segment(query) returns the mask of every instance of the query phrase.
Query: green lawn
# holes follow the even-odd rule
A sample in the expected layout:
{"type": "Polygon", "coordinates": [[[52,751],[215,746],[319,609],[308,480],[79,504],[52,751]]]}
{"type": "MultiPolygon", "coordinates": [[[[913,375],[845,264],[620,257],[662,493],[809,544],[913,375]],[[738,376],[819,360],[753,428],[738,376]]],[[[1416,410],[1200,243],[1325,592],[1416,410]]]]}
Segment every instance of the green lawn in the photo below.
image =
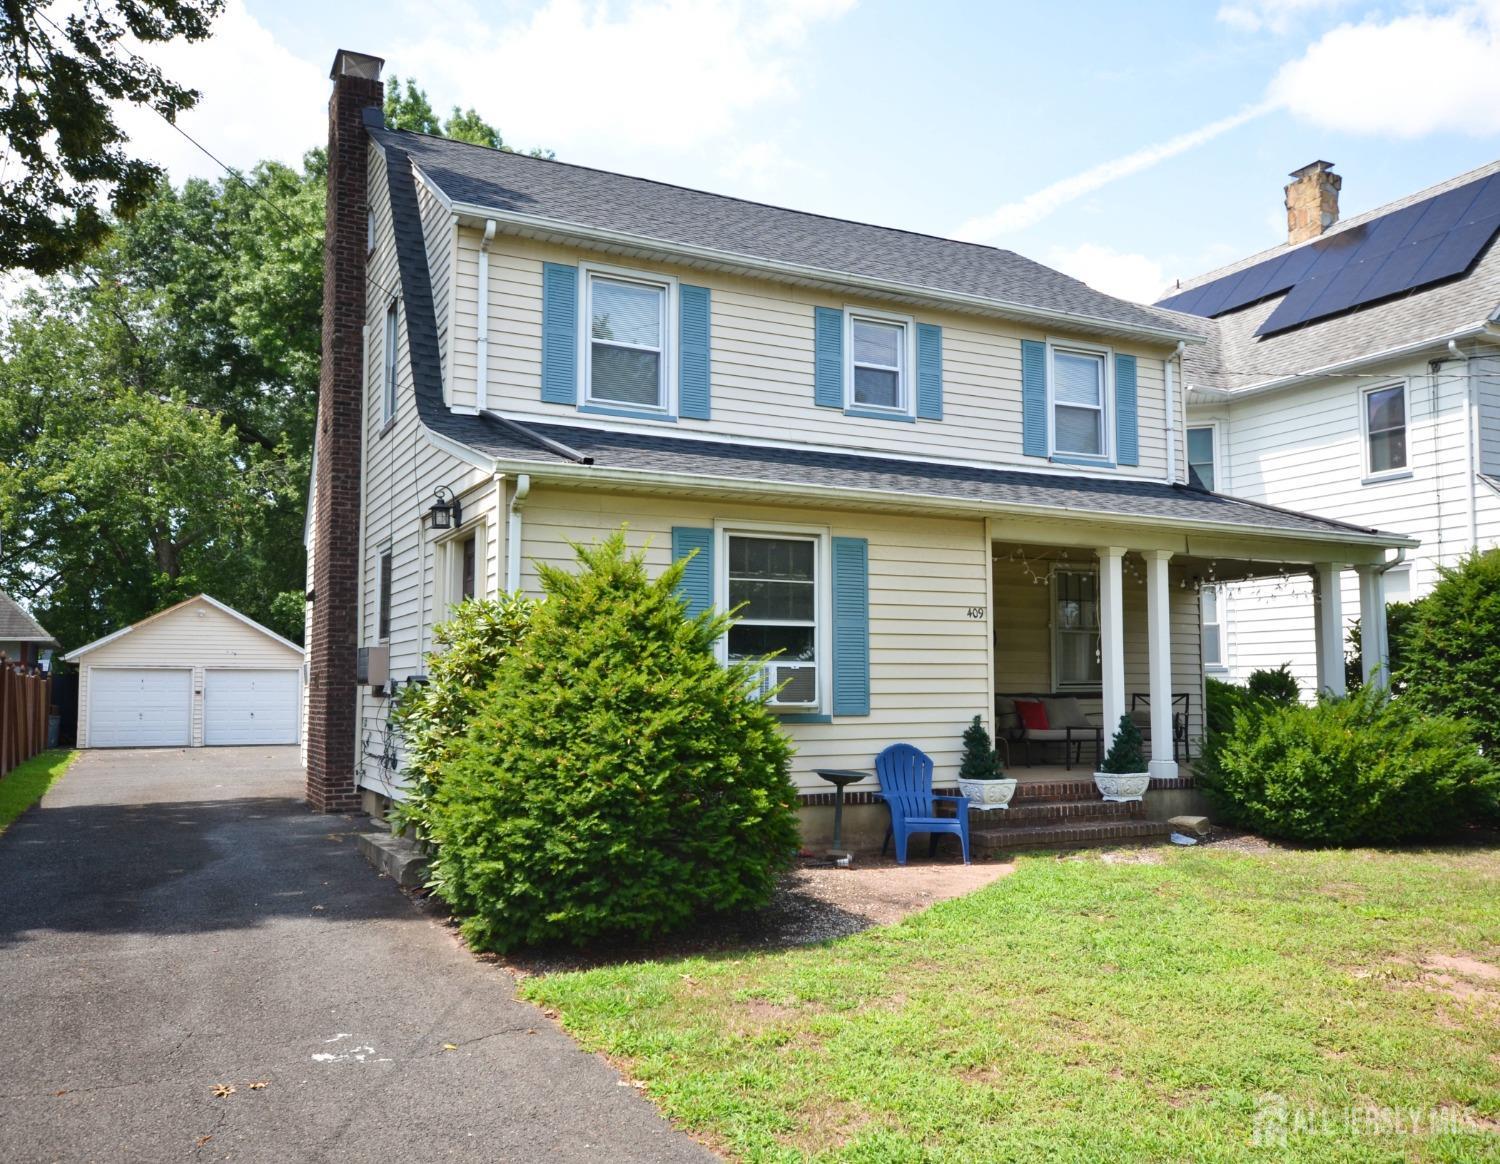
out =
{"type": "Polygon", "coordinates": [[[551,1008],[586,1046],[609,1054],[678,1123],[731,1156],[752,1160],[964,1161],[1047,1160],[1500,1160],[1500,850],[1239,853],[1211,848],[1151,851],[1160,863],[1106,863],[1097,856],[1024,858],[1015,874],[974,895],[934,907],[893,927],[786,953],[636,964],[526,980],[524,994],[551,1008]],[[1286,1103],[1286,1144],[1256,1142],[1257,1116],[1276,1096],[1286,1103]],[[1414,1108],[1423,1134],[1382,1134],[1375,1130],[1414,1108]]]}
{"type": "Polygon", "coordinates": [[[24,762],[0,779],[0,834],[22,813],[37,801],[70,764],[77,753],[66,748],[43,752],[24,762]]]}

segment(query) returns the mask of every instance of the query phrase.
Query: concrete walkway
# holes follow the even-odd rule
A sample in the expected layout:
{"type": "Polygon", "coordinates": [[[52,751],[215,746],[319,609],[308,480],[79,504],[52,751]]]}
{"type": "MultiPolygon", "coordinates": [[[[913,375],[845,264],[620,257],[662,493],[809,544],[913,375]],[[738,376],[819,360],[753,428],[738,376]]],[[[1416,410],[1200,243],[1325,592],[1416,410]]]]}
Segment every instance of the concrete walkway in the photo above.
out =
{"type": "Polygon", "coordinates": [[[301,773],[295,748],[88,751],[38,806],[0,836],[0,1158],[8,1162],[70,1160],[415,1161],[704,1161],[711,1155],[671,1127],[602,1061],[582,1051],[534,1008],[515,1000],[509,975],[477,961],[360,859],[350,818],[313,816],[300,801],[301,773]],[[221,1083],[236,1090],[216,1099],[221,1083]]]}

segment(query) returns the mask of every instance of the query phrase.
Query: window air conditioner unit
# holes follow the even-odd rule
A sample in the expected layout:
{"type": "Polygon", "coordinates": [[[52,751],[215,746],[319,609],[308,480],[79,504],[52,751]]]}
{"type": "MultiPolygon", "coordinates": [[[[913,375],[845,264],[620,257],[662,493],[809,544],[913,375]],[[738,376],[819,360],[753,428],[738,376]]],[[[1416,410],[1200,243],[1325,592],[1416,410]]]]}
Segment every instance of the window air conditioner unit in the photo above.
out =
{"type": "Polygon", "coordinates": [[[818,685],[817,664],[808,662],[773,662],[767,664],[762,674],[762,691],[774,692],[768,702],[773,707],[801,707],[816,706],[818,702],[818,685]]]}
{"type": "Polygon", "coordinates": [[[384,688],[389,678],[389,645],[374,645],[357,648],[356,681],[358,685],[384,688]]]}

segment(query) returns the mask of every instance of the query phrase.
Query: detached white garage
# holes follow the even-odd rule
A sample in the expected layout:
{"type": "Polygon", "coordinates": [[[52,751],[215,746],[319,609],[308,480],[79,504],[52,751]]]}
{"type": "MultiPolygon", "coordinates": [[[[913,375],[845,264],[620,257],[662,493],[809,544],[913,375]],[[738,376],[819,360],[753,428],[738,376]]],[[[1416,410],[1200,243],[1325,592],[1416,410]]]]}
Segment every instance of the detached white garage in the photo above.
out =
{"type": "Polygon", "coordinates": [[[70,653],[65,658],[80,665],[78,729],[79,747],[170,747],[293,744],[300,742],[303,649],[208,595],[198,595],[70,653]]]}

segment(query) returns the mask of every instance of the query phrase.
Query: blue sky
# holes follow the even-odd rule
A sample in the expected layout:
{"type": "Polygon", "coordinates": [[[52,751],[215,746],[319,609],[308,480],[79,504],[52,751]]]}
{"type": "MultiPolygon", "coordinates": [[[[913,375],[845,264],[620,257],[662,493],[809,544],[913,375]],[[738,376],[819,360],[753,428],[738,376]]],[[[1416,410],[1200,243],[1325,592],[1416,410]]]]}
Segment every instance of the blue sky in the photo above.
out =
{"type": "MultiPolygon", "coordinates": [[[[328,65],[337,46],[384,55],[389,73],[417,76],[437,106],[474,105],[516,145],[547,145],[562,159],[845,217],[1007,246],[1120,294],[1148,298],[1175,276],[1188,276],[1283,240],[1282,186],[1290,169],[1323,157],[1344,176],[1343,211],[1350,215],[1500,156],[1500,0],[1415,5],[1344,0],[1229,0],[1187,4],[916,4],[879,0],[744,0],[431,4],[391,0],[232,0],[212,44],[166,49],[162,63],[206,96],[183,126],[235,165],[268,155],[290,159],[322,137],[328,65]]],[[[128,121],[141,146],[180,177],[214,168],[148,114],[128,121]]]]}

